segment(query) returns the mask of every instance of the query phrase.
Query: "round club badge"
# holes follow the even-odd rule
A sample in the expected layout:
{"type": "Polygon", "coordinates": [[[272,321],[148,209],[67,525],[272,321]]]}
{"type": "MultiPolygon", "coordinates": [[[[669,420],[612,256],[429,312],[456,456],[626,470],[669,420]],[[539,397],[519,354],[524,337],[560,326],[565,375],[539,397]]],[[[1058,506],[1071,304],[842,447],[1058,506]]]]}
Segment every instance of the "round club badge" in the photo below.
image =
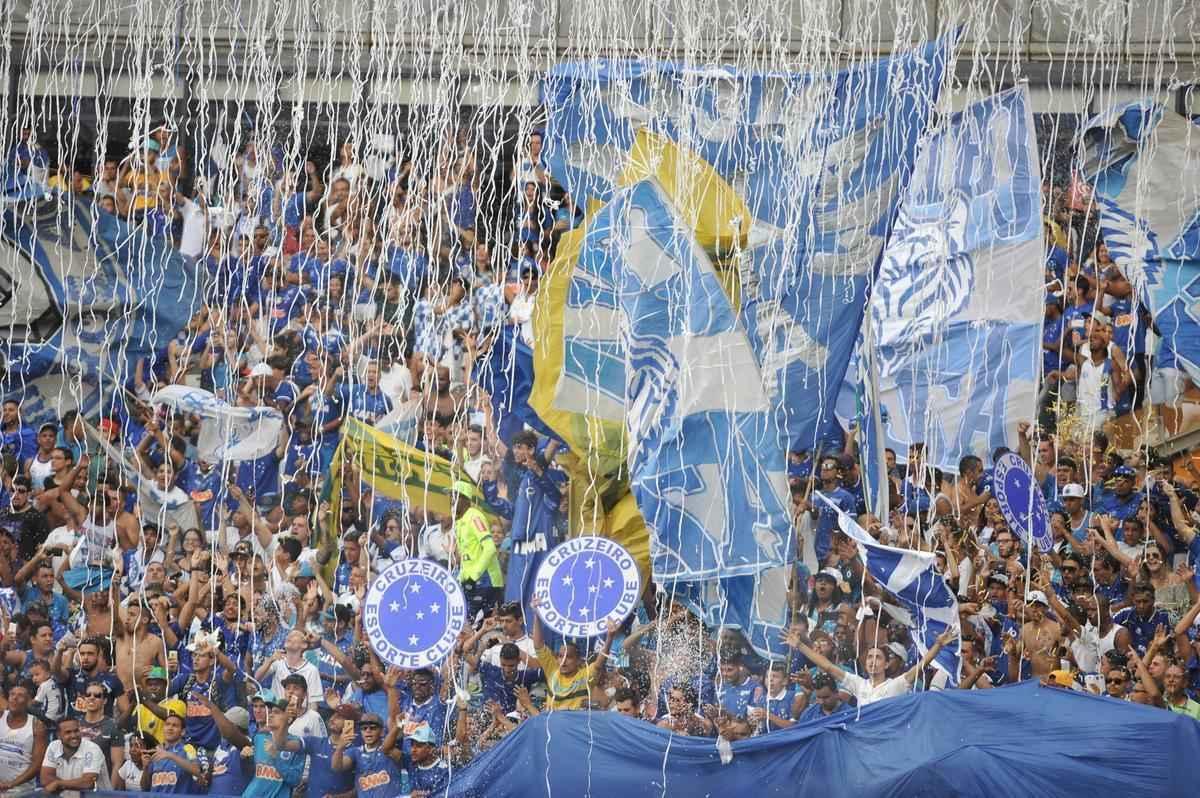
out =
{"type": "Polygon", "coordinates": [[[1014,531],[1024,537],[1032,533],[1034,541],[1044,553],[1053,547],[1053,536],[1050,529],[1045,499],[1027,463],[1015,453],[1007,453],[997,460],[994,472],[993,483],[996,499],[1005,518],[1014,531]]]}
{"type": "Polygon", "coordinates": [[[370,585],[363,605],[363,629],[374,651],[387,663],[406,669],[429,667],[438,664],[451,652],[466,621],[466,600],[460,585],[449,571],[432,561],[416,559],[406,559],[389,566],[370,585]]]}
{"type": "Polygon", "coordinates": [[[597,536],[584,536],[562,543],[547,554],[537,573],[533,594],[539,616],[548,627],[567,637],[589,637],[606,634],[608,622],[620,623],[633,612],[641,594],[641,579],[633,557],[619,543],[597,536]]]}

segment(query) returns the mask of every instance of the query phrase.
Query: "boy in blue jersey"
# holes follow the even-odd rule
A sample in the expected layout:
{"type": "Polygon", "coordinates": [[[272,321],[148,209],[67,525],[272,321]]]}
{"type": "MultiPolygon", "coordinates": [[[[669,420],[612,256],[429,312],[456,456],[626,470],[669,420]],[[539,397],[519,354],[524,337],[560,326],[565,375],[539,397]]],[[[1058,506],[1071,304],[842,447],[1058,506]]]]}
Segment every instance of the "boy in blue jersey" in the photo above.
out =
{"type": "Polygon", "coordinates": [[[752,704],[748,711],[748,717],[754,725],[756,735],[793,726],[803,709],[804,698],[795,685],[789,683],[789,677],[786,662],[774,662],[770,667],[767,674],[767,687],[761,700],[752,704]]]}
{"type": "Polygon", "coordinates": [[[429,798],[444,790],[449,780],[449,767],[439,753],[436,740],[432,730],[427,726],[422,725],[408,736],[411,752],[405,758],[410,787],[411,798],[429,798]]]}
{"type": "Polygon", "coordinates": [[[147,792],[185,794],[197,792],[196,782],[203,770],[202,754],[193,746],[183,742],[184,720],[179,714],[171,713],[164,719],[162,730],[162,744],[155,749],[143,751],[141,789],[147,792]]]}
{"type": "Polygon", "coordinates": [[[333,770],[339,772],[353,772],[358,798],[392,798],[405,792],[404,754],[396,744],[399,736],[399,723],[393,725],[383,737],[383,719],[375,713],[368,713],[363,715],[360,727],[362,738],[362,744],[354,744],[354,723],[344,723],[336,742],[330,764],[333,770]]]}

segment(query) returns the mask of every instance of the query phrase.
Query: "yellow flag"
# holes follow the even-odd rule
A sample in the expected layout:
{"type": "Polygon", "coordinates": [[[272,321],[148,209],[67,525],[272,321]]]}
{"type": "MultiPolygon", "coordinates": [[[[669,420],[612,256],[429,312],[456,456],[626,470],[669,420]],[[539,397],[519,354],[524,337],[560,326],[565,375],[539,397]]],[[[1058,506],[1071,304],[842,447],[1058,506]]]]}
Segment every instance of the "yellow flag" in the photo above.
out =
{"type": "Polygon", "coordinates": [[[744,246],[752,223],[752,216],[742,197],[703,157],[667,137],[642,128],[638,132],[625,167],[616,181],[617,186],[626,186],[654,177],[678,212],[682,221],[691,226],[698,243],[719,258],[732,254],[744,246]]]}

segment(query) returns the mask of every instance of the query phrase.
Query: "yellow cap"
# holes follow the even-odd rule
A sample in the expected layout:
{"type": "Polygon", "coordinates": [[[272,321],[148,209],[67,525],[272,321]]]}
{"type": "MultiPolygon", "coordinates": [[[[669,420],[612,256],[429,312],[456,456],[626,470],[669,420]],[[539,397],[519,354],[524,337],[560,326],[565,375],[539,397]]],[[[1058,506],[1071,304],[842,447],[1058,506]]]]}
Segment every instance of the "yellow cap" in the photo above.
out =
{"type": "Polygon", "coordinates": [[[1070,672],[1065,670],[1053,670],[1048,675],[1048,681],[1062,687],[1072,687],[1074,680],[1070,672]]]}
{"type": "Polygon", "coordinates": [[[186,719],[187,713],[187,707],[185,702],[180,699],[170,699],[162,702],[160,706],[167,712],[168,716],[175,715],[182,719],[186,719]]]}

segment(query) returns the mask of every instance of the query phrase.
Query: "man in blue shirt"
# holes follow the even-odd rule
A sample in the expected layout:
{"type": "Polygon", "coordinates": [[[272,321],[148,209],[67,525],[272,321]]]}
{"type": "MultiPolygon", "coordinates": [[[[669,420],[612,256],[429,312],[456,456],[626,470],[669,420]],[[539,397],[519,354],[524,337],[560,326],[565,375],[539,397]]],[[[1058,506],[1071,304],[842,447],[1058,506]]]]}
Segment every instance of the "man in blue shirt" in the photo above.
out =
{"type": "Polygon", "coordinates": [[[1173,628],[1166,611],[1155,608],[1155,593],[1152,587],[1140,584],[1132,589],[1132,606],[1122,609],[1113,616],[1113,622],[1123,627],[1129,631],[1132,647],[1144,655],[1159,625],[1169,632],[1173,628]]]}
{"type": "Polygon", "coordinates": [[[809,699],[809,704],[797,720],[798,724],[823,718],[848,708],[843,702],[833,678],[827,674],[822,672],[812,677],[812,688],[809,699]]]}
{"type": "Polygon", "coordinates": [[[204,763],[202,756],[195,747],[183,741],[184,720],[179,715],[171,713],[164,720],[162,729],[163,739],[158,749],[143,751],[141,789],[146,792],[176,794],[195,793],[194,782],[201,774],[204,763]]]}
{"type": "Polygon", "coordinates": [[[419,669],[412,674],[408,682],[408,692],[400,698],[399,707],[407,733],[424,723],[430,727],[439,744],[443,740],[446,722],[447,707],[435,690],[435,673],[430,669],[419,669]]]}
{"type": "Polygon", "coordinates": [[[1111,475],[1113,482],[1113,488],[1111,493],[1107,492],[1097,500],[1093,501],[1093,510],[1102,514],[1111,516],[1121,521],[1136,515],[1144,498],[1143,494],[1134,491],[1136,476],[1135,470],[1125,465],[1120,465],[1112,470],[1111,475]]]}
{"type": "Polygon", "coordinates": [[[383,720],[378,714],[368,713],[363,715],[359,728],[362,736],[362,744],[351,745],[354,739],[353,723],[345,723],[336,741],[330,763],[331,768],[338,772],[353,772],[355,779],[355,786],[358,798],[392,798],[405,792],[406,775],[403,771],[404,754],[396,745],[400,724],[393,724],[384,738],[382,731],[384,725],[383,720]]]}
{"type": "Polygon", "coordinates": [[[719,665],[719,678],[715,686],[717,704],[725,713],[738,717],[745,717],[749,707],[762,705],[765,693],[761,682],[749,674],[743,664],[741,655],[732,651],[722,656],[719,665]]]}
{"type": "Polygon", "coordinates": [[[531,688],[541,679],[541,672],[536,668],[521,668],[521,650],[513,643],[504,643],[500,646],[498,666],[481,657],[478,662],[477,667],[481,681],[484,701],[495,701],[506,713],[515,711],[517,707],[516,691],[518,687],[531,688]]]}
{"type": "MultiPolygon", "coordinates": [[[[838,458],[831,456],[821,458],[819,474],[821,485],[820,492],[834,503],[841,511],[852,515],[857,511],[858,500],[841,486],[841,471],[838,458]]],[[[813,511],[816,521],[815,550],[819,562],[823,564],[831,551],[833,531],[837,526],[838,515],[834,510],[818,498],[813,498],[813,511]]]]}
{"type": "Polygon", "coordinates": [[[511,538],[513,542],[513,552],[510,557],[505,583],[505,600],[527,606],[533,586],[534,576],[545,554],[558,543],[555,528],[561,496],[560,486],[565,480],[565,475],[549,467],[549,462],[557,448],[557,443],[552,441],[547,445],[545,460],[537,456],[537,435],[529,431],[522,431],[513,436],[511,447],[513,456],[519,475],[519,486],[513,501],[511,538]]]}
{"type": "Polygon", "coordinates": [[[366,367],[364,382],[355,384],[349,390],[348,412],[352,416],[372,425],[391,412],[393,408],[391,398],[379,387],[379,367],[377,362],[371,360],[366,367]]]}

